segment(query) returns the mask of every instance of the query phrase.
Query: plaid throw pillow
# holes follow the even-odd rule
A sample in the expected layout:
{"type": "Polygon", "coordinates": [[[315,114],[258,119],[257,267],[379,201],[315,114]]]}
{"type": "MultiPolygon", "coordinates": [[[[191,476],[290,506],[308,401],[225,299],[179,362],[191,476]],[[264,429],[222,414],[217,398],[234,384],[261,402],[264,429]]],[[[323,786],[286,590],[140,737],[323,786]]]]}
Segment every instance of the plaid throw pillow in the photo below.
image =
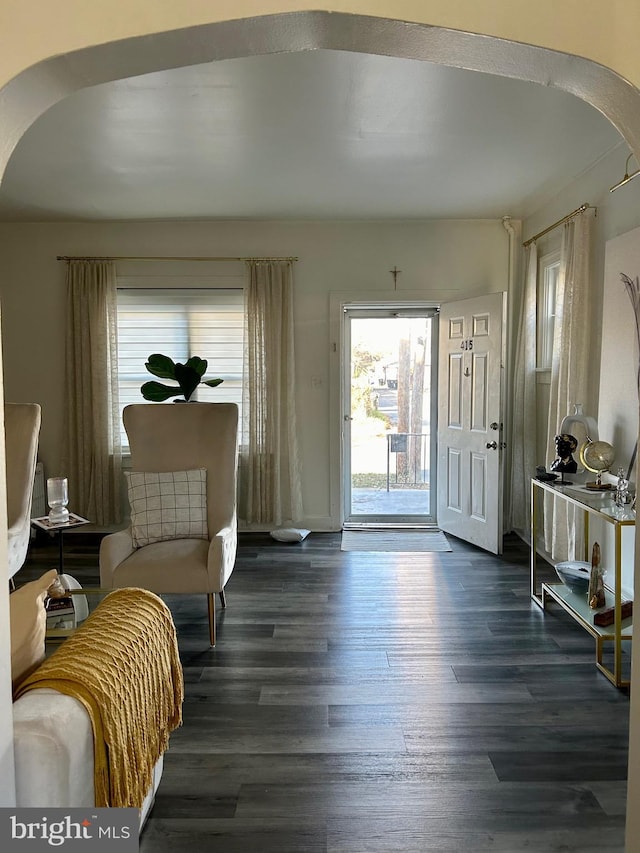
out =
{"type": "Polygon", "coordinates": [[[128,494],[131,510],[131,527],[133,543],[136,548],[161,541],[186,538],[197,538],[208,539],[206,495],[206,468],[185,471],[165,472],[124,472],[127,480],[128,494]]]}

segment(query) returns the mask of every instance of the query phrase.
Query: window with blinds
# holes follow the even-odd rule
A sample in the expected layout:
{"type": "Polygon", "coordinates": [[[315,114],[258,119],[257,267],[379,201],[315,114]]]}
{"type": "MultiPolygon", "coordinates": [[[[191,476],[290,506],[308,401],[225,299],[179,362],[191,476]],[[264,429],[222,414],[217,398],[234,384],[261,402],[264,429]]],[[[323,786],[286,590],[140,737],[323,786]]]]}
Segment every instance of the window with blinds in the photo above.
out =
{"type": "MultiPolygon", "coordinates": [[[[118,288],[118,376],[120,413],[129,403],[144,403],[140,388],[145,381],[156,379],[144,367],[149,354],[159,352],[183,363],[191,356],[198,356],[209,361],[205,378],[221,377],[225,381],[215,389],[200,385],[191,398],[204,402],[234,402],[241,406],[242,396],[244,307],[243,290],[218,288],[182,289],[150,288],[118,288]]],[[[122,441],[124,451],[129,447],[126,434],[122,426],[122,441]]],[[[170,380],[159,380],[171,384],[170,380]]]]}

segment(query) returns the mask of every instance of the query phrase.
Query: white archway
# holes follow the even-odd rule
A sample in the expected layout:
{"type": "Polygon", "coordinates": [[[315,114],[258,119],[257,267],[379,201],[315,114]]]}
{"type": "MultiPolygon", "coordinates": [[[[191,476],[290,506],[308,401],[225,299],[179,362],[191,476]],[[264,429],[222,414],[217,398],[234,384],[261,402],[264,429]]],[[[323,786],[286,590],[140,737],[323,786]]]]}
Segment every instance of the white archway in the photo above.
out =
{"type": "Polygon", "coordinates": [[[389,19],[341,13],[317,11],[276,14],[209,24],[111,42],[53,57],[23,71],[0,91],[0,127],[4,128],[0,144],[0,176],[18,141],[32,122],[58,101],[77,90],[97,84],[163,70],[230,58],[321,49],[341,50],[406,58],[523,80],[557,88],[581,98],[602,113],[615,126],[636,154],[640,155],[640,91],[614,71],[585,58],[485,35],[389,19]]]}

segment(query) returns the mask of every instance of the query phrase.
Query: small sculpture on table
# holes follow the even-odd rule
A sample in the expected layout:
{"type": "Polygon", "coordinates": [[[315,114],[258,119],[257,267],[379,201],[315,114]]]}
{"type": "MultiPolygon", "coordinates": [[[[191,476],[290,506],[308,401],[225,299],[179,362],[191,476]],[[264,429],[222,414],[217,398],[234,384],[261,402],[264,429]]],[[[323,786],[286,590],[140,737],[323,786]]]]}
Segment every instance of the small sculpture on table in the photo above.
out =
{"type": "Polygon", "coordinates": [[[614,498],[615,506],[622,507],[631,502],[631,498],[629,494],[629,481],[627,477],[626,472],[623,468],[618,468],[616,488],[614,498]]]}
{"type": "Polygon", "coordinates": [[[551,470],[561,474],[561,481],[560,485],[571,485],[570,482],[565,481],[564,477],[565,473],[576,473],[578,466],[572,455],[576,450],[578,445],[577,439],[573,436],[567,433],[563,433],[555,436],[556,457],[549,466],[551,470]]]}
{"type": "Polygon", "coordinates": [[[584,468],[596,474],[596,480],[585,484],[587,489],[598,491],[606,491],[615,487],[610,483],[602,483],[602,477],[603,473],[609,472],[615,459],[615,450],[612,445],[607,442],[601,441],[592,441],[589,438],[580,448],[579,455],[580,461],[584,466],[584,468]]]}
{"type": "Polygon", "coordinates": [[[601,556],[600,547],[598,542],[594,542],[592,550],[592,561],[588,593],[588,602],[591,609],[596,609],[604,607],[606,603],[603,572],[601,565],[601,556]]]}

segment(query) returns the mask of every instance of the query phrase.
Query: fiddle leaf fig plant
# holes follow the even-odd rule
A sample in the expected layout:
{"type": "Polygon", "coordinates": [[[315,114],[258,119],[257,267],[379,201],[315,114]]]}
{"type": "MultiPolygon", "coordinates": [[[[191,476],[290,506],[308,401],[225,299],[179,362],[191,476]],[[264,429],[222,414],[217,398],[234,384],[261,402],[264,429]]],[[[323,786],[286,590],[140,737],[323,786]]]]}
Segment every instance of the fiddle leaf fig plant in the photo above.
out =
{"type": "Polygon", "coordinates": [[[201,384],[211,387],[216,387],[223,382],[223,378],[203,379],[208,366],[207,360],[194,356],[190,357],[185,364],[177,362],[165,355],[156,353],[149,356],[145,366],[151,374],[160,378],[173,380],[178,385],[169,385],[154,380],[146,382],[141,386],[141,393],[146,400],[157,402],[162,402],[172,397],[181,398],[185,401],[189,401],[196,388],[201,384]]]}

